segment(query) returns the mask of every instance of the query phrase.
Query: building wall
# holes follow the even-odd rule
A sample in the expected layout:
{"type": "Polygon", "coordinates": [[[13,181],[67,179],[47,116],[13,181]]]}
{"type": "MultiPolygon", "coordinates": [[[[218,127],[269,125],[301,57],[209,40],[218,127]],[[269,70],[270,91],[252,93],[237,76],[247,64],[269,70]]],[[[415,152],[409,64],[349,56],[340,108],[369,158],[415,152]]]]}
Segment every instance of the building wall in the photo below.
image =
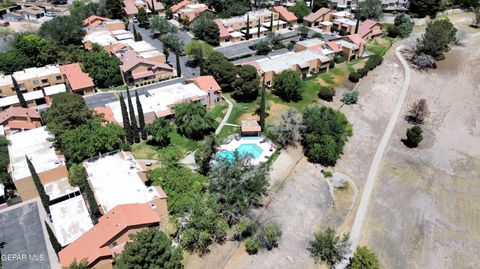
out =
{"type": "Polygon", "coordinates": [[[113,269],[112,261],[114,261],[110,258],[103,258],[93,265],[92,265],[91,269],[113,269]]]}
{"type": "MultiPolygon", "coordinates": [[[[36,189],[35,185],[31,176],[20,179],[14,180],[14,183],[23,201],[25,201],[39,197],[39,195],[36,189]]],[[[40,178],[40,181],[44,184],[58,180],[63,178],[68,177],[68,173],[67,169],[65,165],[62,165],[58,167],[38,174],[40,178]]]]}

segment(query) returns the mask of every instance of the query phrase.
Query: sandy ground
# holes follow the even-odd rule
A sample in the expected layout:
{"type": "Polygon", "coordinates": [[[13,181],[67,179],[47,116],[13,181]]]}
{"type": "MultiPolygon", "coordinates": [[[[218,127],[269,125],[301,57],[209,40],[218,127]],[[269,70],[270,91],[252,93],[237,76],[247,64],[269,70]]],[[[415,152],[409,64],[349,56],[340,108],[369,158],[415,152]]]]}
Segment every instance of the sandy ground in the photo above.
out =
{"type": "MultiPolygon", "coordinates": [[[[477,268],[480,261],[480,202],[480,122],[478,118],[480,111],[480,52],[477,47],[480,42],[480,33],[470,33],[462,46],[455,47],[447,55],[446,60],[439,63],[438,69],[426,71],[413,71],[409,94],[405,104],[409,104],[421,98],[426,98],[432,113],[423,127],[425,139],[418,149],[408,149],[399,141],[405,137],[405,129],[411,126],[405,121],[398,122],[378,176],[377,183],[367,215],[360,244],[366,244],[376,252],[384,268],[477,268]]],[[[465,22],[465,20],[454,18],[455,22],[465,22]]],[[[405,116],[409,106],[403,108],[405,116]]]]}

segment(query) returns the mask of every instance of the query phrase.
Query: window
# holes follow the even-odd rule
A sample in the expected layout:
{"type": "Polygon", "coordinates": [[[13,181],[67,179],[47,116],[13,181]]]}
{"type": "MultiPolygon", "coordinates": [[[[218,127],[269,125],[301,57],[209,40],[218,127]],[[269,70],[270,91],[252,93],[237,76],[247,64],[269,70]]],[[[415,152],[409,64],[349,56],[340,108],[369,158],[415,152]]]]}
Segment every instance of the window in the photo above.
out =
{"type": "Polygon", "coordinates": [[[43,84],[48,83],[48,79],[42,79],[41,81],[43,84]]]}
{"type": "Polygon", "coordinates": [[[33,80],[33,84],[36,85],[40,84],[39,83],[38,80],[33,80]]]}
{"type": "Polygon", "coordinates": [[[59,75],[57,76],[56,77],[57,80],[62,80],[62,76],[59,75]]]}

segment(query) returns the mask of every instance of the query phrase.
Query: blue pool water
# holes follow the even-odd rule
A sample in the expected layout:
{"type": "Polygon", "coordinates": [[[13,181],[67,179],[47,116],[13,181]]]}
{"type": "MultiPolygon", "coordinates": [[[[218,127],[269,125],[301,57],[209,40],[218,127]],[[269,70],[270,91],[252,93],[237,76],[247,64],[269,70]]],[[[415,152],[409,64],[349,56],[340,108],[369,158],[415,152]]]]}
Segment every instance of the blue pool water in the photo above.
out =
{"type": "MultiPolygon", "coordinates": [[[[242,144],[236,149],[240,155],[244,155],[249,154],[255,159],[259,158],[263,151],[260,147],[255,144],[242,144]]],[[[233,152],[224,150],[217,153],[217,157],[229,159],[227,160],[233,160],[234,156],[233,152]]]]}

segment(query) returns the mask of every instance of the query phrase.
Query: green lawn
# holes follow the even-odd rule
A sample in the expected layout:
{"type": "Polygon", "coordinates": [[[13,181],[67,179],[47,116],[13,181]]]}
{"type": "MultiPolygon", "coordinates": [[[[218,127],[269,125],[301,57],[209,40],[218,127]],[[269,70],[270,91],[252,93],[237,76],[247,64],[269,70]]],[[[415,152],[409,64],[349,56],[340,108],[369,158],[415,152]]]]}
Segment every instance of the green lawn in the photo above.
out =
{"type": "Polygon", "coordinates": [[[267,100],[272,101],[278,104],[282,104],[287,106],[292,107],[300,111],[307,106],[318,101],[318,93],[319,85],[316,81],[311,79],[307,79],[307,80],[302,81],[301,86],[303,94],[302,95],[302,100],[295,102],[286,102],[276,95],[275,95],[270,92],[267,93],[267,100]]]}
{"type": "Polygon", "coordinates": [[[376,38],[368,43],[366,46],[367,51],[374,54],[383,56],[388,51],[395,39],[389,38],[376,38]]]}
{"type": "Polygon", "coordinates": [[[209,111],[213,118],[215,119],[214,128],[217,128],[219,124],[223,118],[227,110],[228,106],[225,102],[221,102],[223,103],[219,103],[213,108],[209,111]]]}
{"type": "Polygon", "coordinates": [[[157,149],[155,146],[146,144],[146,141],[145,141],[140,142],[140,143],[132,145],[132,147],[131,151],[135,158],[138,159],[158,159],[157,153],[157,149]]]}

